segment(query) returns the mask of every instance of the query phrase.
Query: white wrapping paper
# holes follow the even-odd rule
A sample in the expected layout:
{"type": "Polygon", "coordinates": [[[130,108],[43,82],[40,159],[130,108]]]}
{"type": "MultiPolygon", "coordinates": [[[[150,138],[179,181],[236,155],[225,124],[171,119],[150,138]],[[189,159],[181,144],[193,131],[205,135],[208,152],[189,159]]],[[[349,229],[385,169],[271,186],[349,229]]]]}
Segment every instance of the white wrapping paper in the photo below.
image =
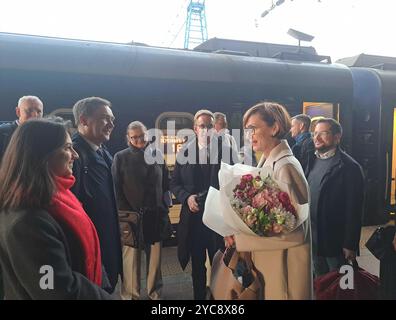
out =
{"type": "MultiPolygon", "coordinates": [[[[241,233],[259,237],[243,222],[238,213],[234,211],[230,202],[233,198],[233,190],[237,184],[239,184],[242,176],[246,174],[251,174],[255,176],[259,175],[263,178],[272,175],[272,171],[267,167],[259,168],[249,166],[241,164],[237,164],[232,166],[222,162],[219,174],[219,182],[220,190],[210,187],[205,204],[205,208],[203,216],[203,223],[211,229],[222,236],[227,236],[241,233]]],[[[308,218],[309,212],[309,204],[301,205],[291,202],[296,209],[298,217],[294,230],[304,222],[308,218]]],[[[288,186],[274,179],[282,191],[289,193],[288,186]]]]}

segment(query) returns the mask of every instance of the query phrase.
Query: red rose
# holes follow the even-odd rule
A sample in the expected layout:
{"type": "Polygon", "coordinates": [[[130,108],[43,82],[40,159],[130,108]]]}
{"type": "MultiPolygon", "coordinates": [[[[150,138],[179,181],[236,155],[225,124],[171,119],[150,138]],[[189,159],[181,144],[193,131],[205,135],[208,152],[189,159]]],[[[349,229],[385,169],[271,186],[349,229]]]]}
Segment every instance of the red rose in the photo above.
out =
{"type": "Polygon", "coordinates": [[[278,194],[278,198],[279,200],[282,204],[284,208],[286,208],[290,206],[290,199],[287,193],[283,192],[281,192],[278,194]]]}
{"type": "Polygon", "coordinates": [[[253,180],[253,176],[250,174],[246,174],[248,175],[243,175],[242,177],[242,181],[247,182],[249,182],[253,180]]]}

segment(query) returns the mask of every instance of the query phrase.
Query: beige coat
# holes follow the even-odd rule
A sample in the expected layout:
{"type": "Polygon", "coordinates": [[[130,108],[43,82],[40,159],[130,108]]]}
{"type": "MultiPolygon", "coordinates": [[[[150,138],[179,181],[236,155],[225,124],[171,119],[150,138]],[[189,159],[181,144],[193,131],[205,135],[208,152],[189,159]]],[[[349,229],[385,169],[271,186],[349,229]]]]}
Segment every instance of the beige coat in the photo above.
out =
{"type": "MultiPolygon", "coordinates": [[[[295,300],[312,299],[313,293],[312,283],[311,240],[310,223],[309,218],[292,233],[278,237],[257,237],[241,234],[235,235],[236,249],[241,252],[251,251],[253,262],[256,268],[262,276],[264,280],[264,299],[275,300],[295,300]]],[[[286,141],[282,140],[280,144],[273,149],[267,160],[261,159],[258,166],[270,166],[274,173],[274,179],[278,180],[284,183],[288,186],[288,192],[291,196],[292,200],[300,204],[308,203],[309,197],[309,191],[307,182],[300,164],[294,156],[286,141]]]]}

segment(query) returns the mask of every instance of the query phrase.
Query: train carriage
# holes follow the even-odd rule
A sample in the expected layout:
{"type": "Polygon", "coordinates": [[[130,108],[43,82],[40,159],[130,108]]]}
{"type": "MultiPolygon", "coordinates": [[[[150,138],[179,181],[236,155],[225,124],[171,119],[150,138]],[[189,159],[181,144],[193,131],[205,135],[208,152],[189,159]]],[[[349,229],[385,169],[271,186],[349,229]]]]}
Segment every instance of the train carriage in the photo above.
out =
{"type": "Polygon", "coordinates": [[[0,93],[1,99],[0,120],[13,120],[16,101],[22,95],[31,94],[39,96],[44,102],[45,113],[72,119],[71,108],[76,100],[89,96],[100,96],[112,101],[117,123],[108,146],[113,153],[125,147],[125,131],[128,123],[134,120],[141,120],[150,128],[157,127],[163,131],[162,143],[167,143],[167,161],[171,167],[174,162],[174,154],[182,141],[166,134],[166,122],[174,119],[177,129],[192,128],[193,113],[202,108],[227,113],[230,129],[242,129],[242,116],[245,110],[259,101],[272,100],[284,104],[292,115],[304,113],[314,116],[327,116],[339,120],[344,129],[343,146],[363,166],[366,176],[368,199],[365,205],[364,224],[382,224],[395,206],[395,137],[396,79],[395,73],[390,71],[378,71],[368,68],[351,68],[345,65],[306,61],[297,61],[269,58],[158,48],[141,45],[129,45],[0,33],[0,93]]]}

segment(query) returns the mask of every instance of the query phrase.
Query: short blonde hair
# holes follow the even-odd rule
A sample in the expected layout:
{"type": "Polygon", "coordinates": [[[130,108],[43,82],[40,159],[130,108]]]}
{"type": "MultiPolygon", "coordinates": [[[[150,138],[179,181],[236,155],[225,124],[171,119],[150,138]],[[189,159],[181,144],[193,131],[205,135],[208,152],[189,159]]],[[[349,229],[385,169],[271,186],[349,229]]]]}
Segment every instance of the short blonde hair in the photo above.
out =
{"type": "Polygon", "coordinates": [[[282,140],[291,129],[291,121],[290,116],[285,107],[277,103],[273,102],[263,102],[258,104],[257,104],[246,111],[243,118],[243,123],[244,127],[251,116],[255,114],[259,114],[260,118],[265,122],[271,127],[276,123],[277,123],[279,127],[279,131],[276,133],[275,137],[282,140]]]}

